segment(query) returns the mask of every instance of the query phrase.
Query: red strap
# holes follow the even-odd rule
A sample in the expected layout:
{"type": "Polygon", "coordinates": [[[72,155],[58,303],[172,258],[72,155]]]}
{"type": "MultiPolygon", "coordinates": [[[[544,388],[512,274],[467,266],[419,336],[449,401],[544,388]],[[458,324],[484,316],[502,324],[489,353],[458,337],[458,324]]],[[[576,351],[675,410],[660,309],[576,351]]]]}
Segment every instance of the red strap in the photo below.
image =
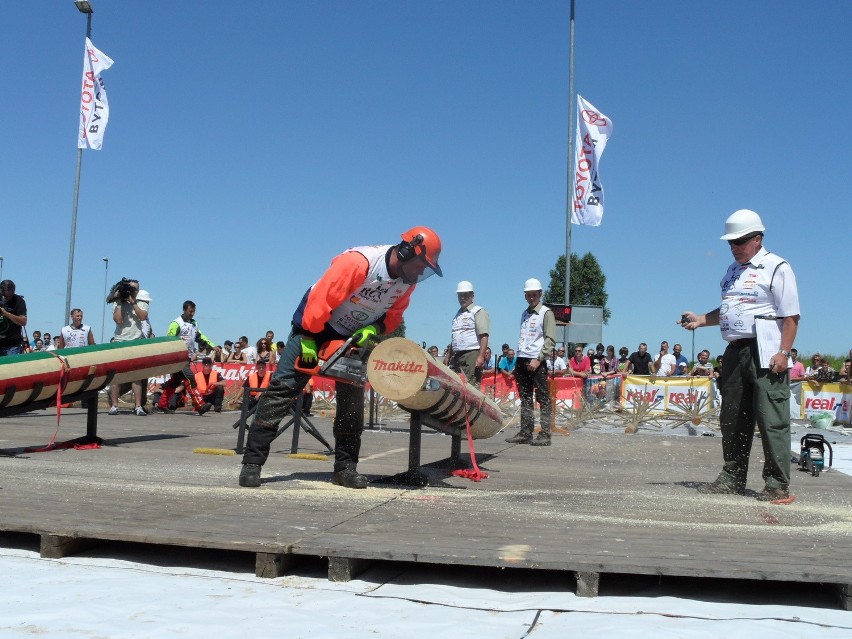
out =
{"type": "MultiPolygon", "coordinates": [[[[460,469],[450,472],[451,476],[463,477],[471,480],[477,482],[488,478],[488,474],[480,470],[477,461],[472,437],[470,427],[469,412],[466,408],[465,415],[466,429],[469,449],[469,453],[473,468],[471,469],[460,469]]],[[[465,384],[462,388],[462,395],[465,406],[468,407],[468,397],[465,384]]],[[[480,408],[484,401],[485,397],[484,394],[480,402],[480,408]]]]}
{"type": "MultiPolygon", "coordinates": [[[[67,360],[51,351],[47,352],[55,357],[60,361],[61,365],[57,387],[56,406],[56,412],[57,422],[56,429],[50,441],[46,446],[41,448],[35,447],[25,449],[25,452],[31,453],[38,452],[45,452],[53,450],[70,448],[79,449],[101,448],[98,443],[82,444],[78,444],[71,441],[55,444],[55,440],[58,434],[61,419],[62,397],[62,393],[67,385],[67,374],[70,369],[67,360]]],[[[93,401],[97,401],[96,397],[93,401]]]]}

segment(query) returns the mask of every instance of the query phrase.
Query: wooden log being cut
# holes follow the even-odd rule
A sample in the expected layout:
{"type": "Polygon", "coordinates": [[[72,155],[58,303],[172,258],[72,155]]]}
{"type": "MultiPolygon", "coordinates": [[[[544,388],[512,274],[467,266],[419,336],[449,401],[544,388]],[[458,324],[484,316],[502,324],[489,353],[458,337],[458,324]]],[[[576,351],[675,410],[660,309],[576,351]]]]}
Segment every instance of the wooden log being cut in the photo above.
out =
{"type": "Polygon", "coordinates": [[[470,421],[470,431],[473,439],[490,438],[501,429],[503,416],[497,405],[473,385],[469,384],[459,375],[431,356],[415,343],[404,338],[392,338],[381,342],[372,351],[367,364],[367,377],[375,391],[411,412],[419,411],[424,425],[449,434],[462,434],[466,432],[466,421],[470,421]]]}

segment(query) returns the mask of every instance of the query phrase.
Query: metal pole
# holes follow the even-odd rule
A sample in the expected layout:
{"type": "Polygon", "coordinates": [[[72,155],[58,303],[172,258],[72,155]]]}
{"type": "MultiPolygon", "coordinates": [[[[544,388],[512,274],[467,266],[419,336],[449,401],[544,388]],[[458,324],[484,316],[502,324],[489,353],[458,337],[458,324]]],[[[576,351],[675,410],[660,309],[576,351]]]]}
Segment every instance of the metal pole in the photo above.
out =
{"type": "Polygon", "coordinates": [[[1,255],[0,257],[0,281],[2,281],[3,263],[4,259],[1,255]]]}
{"type": "MultiPolygon", "coordinates": [[[[62,324],[64,327],[64,321],[68,319],[70,315],[73,272],[76,231],[77,215],[82,158],[82,149],[78,148],[73,202],[70,235],[68,270],[66,292],[65,317],[62,324]]],[[[91,6],[86,14],[87,22],[86,37],[91,38],[91,27],[92,17],[91,6]]]]}
{"type": "Polygon", "coordinates": [[[104,299],[102,311],[102,325],[101,330],[100,343],[104,342],[105,313],[107,305],[106,301],[108,281],[108,270],[109,258],[107,257],[102,258],[105,264],[104,294],[104,299]]]}
{"type": "Polygon", "coordinates": [[[574,53],[575,31],[575,0],[571,0],[570,7],[569,69],[569,104],[568,127],[568,151],[567,174],[566,223],[566,247],[565,256],[566,260],[565,275],[565,293],[564,304],[570,304],[570,271],[571,243],[571,226],[574,180],[573,170],[574,162],[575,115],[574,96],[574,53]]]}
{"type": "MultiPolygon", "coordinates": [[[[574,96],[574,63],[575,57],[574,53],[575,33],[575,0],[571,0],[570,6],[569,47],[569,100],[568,123],[568,145],[566,211],[566,234],[564,304],[570,305],[571,241],[571,226],[574,184],[573,168],[574,164],[575,115],[574,96]]],[[[565,326],[563,336],[563,341],[567,349],[568,337],[568,326],[565,326]]]]}

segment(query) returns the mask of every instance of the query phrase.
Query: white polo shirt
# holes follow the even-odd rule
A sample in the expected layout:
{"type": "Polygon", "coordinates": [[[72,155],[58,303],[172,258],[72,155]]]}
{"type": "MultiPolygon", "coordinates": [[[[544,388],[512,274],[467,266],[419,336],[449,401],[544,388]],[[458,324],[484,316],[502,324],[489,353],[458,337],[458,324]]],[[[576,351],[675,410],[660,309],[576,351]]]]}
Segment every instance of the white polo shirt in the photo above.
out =
{"type": "Polygon", "coordinates": [[[795,276],[789,264],[778,256],[768,252],[764,247],[746,264],[732,263],[720,284],[721,288],[722,302],[719,308],[719,320],[722,337],[729,342],[739,339],[756,337],[755,324],[755,316],[773,316],[779,318],[800,315],[798,294],[795,276]]]}

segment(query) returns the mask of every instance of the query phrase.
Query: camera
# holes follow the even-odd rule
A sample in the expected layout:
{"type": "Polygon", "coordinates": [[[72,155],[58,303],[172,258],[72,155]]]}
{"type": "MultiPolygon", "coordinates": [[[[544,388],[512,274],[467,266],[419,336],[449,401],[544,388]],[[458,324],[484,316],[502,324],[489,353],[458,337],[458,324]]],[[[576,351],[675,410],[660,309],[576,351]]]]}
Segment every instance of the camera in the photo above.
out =
{"type": "Polygon", "coordinates": [[[106,299],[106,303],[123,302],[127,302],[133,297],[136,291],[130,280],[124,277],[112,287],[109,294],[106,299]]]}
{"type": "Polygon", "coordinates": [[[682,314],[680,321],[681,326],[685,328],[686,324],[690,323],[690,320],[686,314],[682,314]]]}

